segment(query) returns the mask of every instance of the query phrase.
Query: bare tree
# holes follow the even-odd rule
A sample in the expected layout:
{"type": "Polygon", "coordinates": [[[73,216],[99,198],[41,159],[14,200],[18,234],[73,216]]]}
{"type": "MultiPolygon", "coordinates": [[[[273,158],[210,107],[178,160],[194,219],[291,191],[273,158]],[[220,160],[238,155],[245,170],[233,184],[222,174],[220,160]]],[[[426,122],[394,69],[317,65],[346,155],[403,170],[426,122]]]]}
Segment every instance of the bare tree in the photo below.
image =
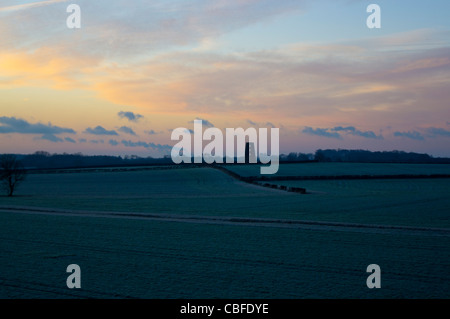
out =
{"type": "Polygon", "coordinates": [[[26,172],[19,160],[17,160],[16,156],[7,154],[0,156],[0,180],[8,195],[9,196],[13,196],[14,191],[19,183],[25,180],[26,172]]]}

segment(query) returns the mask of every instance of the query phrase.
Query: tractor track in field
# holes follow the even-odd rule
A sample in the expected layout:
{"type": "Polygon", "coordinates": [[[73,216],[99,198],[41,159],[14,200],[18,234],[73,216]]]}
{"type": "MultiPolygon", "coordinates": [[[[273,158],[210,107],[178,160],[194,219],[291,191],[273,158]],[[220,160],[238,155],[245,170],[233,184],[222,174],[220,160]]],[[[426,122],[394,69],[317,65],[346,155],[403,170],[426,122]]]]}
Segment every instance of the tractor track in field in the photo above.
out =
{"type": "Polygon", "coordinates": [[[84,211],[33,207],[11,206],[0,206],[0,212],[30,214],[40,214],[56,216],[115,218],[135,219],[171,222],[179,222],[205,224],[242,226],[263,227],[289,228],[322,231],[356,232],[369,233],[378,233],[398,235],[441,236],[446,237],[450,237],[450,229],[444,228],[421,227],[394,225],[347,223],[339,222],[315,221],[306,220],[278,219],[243,217],[188,215],[156,213],[128,212],[100,211],[84,211]]]}

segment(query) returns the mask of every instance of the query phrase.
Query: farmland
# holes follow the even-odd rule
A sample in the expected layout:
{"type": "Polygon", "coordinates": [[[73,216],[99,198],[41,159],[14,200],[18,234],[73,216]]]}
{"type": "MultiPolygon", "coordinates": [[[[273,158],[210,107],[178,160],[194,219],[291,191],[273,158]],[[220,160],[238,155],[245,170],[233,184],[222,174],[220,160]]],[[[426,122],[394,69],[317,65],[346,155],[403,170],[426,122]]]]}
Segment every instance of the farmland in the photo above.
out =
{"type": "MultiPolygon", "coordinates": [[[[81,171],[69,173],[31,173],[13,198],[0,197],[1,252],[0,297],[5,298],[328,298],[448,298],[450,256],[449,179],[329,180],[275,181],[281,185],[305,187],[309,194],[303,195],[243,183],[216,169],[202,168],[150,169],[115,171],[81,171]],[[82,290],[69,290],[65,285],[65,267],[73,262],[79,264],[82,270],[82,290]],[[382,270],[382,289],[370,290],[365,285],[367,274],[364,269],[371,263],[379,264],[382,270]]],[[[448,165],[429,166],[398,164],[362,164],[350,166],[333,163],[314,163],[322,167],[300,164],[281,165],[279,174],[334,174],[338,171],[355,174],[398,174],[402,172],[422,174],[448,174],[448,165]]],[[[239,165],[230,169],[251,175],[260,167],[239,165]]]]}

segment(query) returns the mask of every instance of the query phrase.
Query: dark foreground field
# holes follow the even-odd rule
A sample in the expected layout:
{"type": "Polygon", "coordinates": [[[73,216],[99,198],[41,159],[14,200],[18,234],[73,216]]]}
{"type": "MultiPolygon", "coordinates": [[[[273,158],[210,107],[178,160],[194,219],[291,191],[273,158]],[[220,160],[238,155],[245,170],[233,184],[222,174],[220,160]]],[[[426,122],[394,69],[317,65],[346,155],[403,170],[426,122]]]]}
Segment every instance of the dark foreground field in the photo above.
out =
{"type": "MultiPolygon", "coordinates": [[[[116,172],[79,172],[52,174],[30,174],[14,198],[0,197],[0,298],[51,298],[70,297],[123,298],[448,298],[450,285],[450,256],[449,179],[294,181],[281,182],[308,188],[309,194],[303,195],[265,188],[240,182],[220,171],[211,168],[165,169],[116,172]],[[82,289],[69,290],[66,285],[66,266],[74,263],[80,265],[82,273],[82,289]],[[366,267],[370,264],[379,264],[382,272],[382,289],[368,289],[366,267]]],[[[383,172],[382,167],[365,164],[365,170],[383,172]]],[[[427,166],[433,171],[445,171],[447,166],[427,166]]],[[[289,166],[290,172],[309,168],[289,166]]],[[[404,163],[403,171],[412,169],[404,163]]],[[[317,168],[310,165],[310,175],[317,168]]]]}

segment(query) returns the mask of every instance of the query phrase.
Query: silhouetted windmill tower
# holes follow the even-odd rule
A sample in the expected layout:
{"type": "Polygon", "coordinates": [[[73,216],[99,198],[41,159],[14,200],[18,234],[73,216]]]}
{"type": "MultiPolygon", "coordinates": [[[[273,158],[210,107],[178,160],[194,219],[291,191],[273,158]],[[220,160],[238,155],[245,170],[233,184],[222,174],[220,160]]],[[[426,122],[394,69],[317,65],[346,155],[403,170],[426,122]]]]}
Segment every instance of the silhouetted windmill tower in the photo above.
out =
{"type": "Polygon", "coordinates": [[[250,142],[246,142],[245,153],[245,163],[257,163],[256,153],[255,152],[254,143],[250,142]]]}

